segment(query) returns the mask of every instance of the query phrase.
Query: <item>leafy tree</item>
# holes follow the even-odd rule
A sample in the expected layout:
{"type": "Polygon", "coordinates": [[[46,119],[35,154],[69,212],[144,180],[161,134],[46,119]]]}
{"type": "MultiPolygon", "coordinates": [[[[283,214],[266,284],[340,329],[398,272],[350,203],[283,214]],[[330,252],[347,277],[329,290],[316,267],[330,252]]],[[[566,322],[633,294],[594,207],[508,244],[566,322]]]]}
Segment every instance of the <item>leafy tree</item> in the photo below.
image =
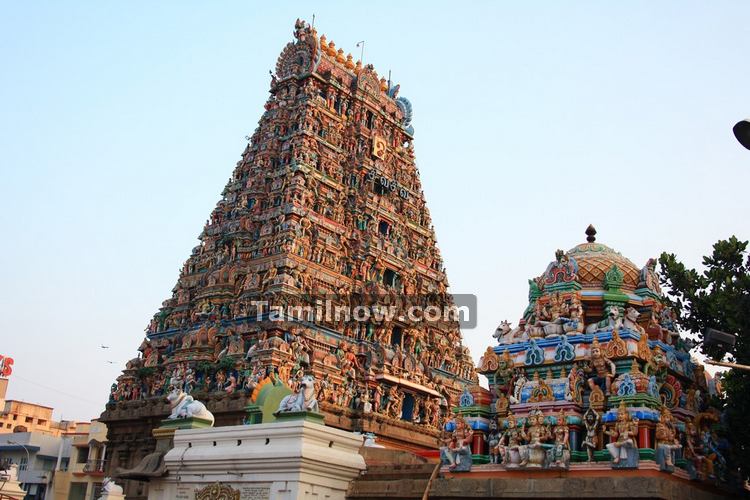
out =
{"type": "MultiPolygon", "coordinates": [[[[703,258],[703,273],[688,268],[678,260],[674,254],[663,253],[659,259],[662,276],[661,280],[668,290],[668,299],[679,314],[679,322],[682,327],[693,334],[702,342],[704,330],[709,327],[736,335],[736,344],[732,347],[701,344],[701,351],[711,358],[721,359],[728,354],[736,363],[750,365],[750,260],[747,250],[748,242],[739,240],[734,236],[726,240],[721,240],[714,244],[712,254],[703,258]]],[[[723,403],[733,449],[734,458],[746,477],[750,476],[750,386],[750,371],[732,369],[725,376],[723,381],[726,397],[723,403]]]]}

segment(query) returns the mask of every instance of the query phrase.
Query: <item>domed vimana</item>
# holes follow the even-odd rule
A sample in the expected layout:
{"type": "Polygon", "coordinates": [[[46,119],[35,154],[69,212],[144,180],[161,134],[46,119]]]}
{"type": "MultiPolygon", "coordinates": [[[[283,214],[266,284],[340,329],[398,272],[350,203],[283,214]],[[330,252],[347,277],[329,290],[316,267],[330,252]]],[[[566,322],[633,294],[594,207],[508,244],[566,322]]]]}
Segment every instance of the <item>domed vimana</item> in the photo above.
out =
{"type": "MultiPolygon", "coordinates": [[[[428,322],[398,315],[364,321],[325,313],[337,306],[394,306],[398,312],[417,303],[451,308],[452,299],[415,164],[411,104],[370,65],[355,62],[303,21],[295,23],[294,38],[280,53],[263,115],[187,261],[171,294],[151,321],[138,350],[113,385],[109,404],[100,419],[108,425],[109,473],[123,478],[144,479],[161,471],[152,431],[170,411],[164,395],[175,384],[205,403],[220,426],[270,419],[282,396],[306,373],[316,377],[317,397],[327,425],[376,435],[387,446],[414,450],[438,447],[439,431],[465,387],[476,385],[477,377],[467,348],[462,345],[458,322],[449,318],[428,322]],[[283,315],[273,313],[278,305],[284,307],[283,315]]],[[[128,499],[146,495],[141,482],[127,481],[128,499]]]]}
{"type": "MultiPolygon", "coordinates": [[[[498,344],[488,347],[477,369],[489,379],[489,394],[478,400],[479,391],[456,410],[464,421],[447,423],[450,431],[464,437],[467,422],[473,440],[469,450],[476,465],[468,477],[478,470],[488,478],[505,477],[505,494],[521,498],[534,488],[532,477],[547,481],[544,487],[551,497],[572,495],[570,488],[595,491],[601,484],[602,470],[637,469],[643,474],[607,472],[607,483],[613,492],[622,490],[659,498],[682,498],[689,493],[684,489],[687,479],[725,486],[736,479],[727,464],[729,445],[720,422],[720,410],[712,406],[718,385],[689,353],[692,344],[678,335],[675,316],[661,292],[654,258],[640,268],[613,249],[597,241],[594,227],[586,229],[587,241],[565,252],[560,249],[541,275],[529,281],[529,303],[516,327],[504,320],[493,335],[498,344]],[[556,475],[529,476],[528,469],[556,470],[556,475]]],[[[446,465],[451,463],[450,447],[442,449],[446,465]]]]}

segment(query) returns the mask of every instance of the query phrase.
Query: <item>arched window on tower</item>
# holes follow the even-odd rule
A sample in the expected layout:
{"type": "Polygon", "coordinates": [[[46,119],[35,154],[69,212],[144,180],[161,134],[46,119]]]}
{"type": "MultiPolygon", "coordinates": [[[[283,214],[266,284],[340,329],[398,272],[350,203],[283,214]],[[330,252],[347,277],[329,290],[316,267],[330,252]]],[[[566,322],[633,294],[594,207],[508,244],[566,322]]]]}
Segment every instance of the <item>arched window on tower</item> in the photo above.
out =
{"type": "Polygon", "coordinates": [[[393,327],[391,332],[390,341],[391,345],[396,346],[401,346],[402,338],[403,333],[401,328],[397,326],[393,327]]]}
{"type": "Polygon", "coordinates": [[[383,275],[383,285],[396,288],[399,282],[398,274],[394,271],[390,269],[386,269],[383,275]]]}
{"type": "Polygon", "coordinates": [[[408,421],[412,421],[413,417],[414,406],[415,400],[413,394],[407,392],[404,396],[401,419],[408,421]]]}
{"type": "Polygon", "coordinates": [[[378,226],[378,230],[381,235],[387,236],[390,234],[391,226],[387,221],[381,220],[378,226]]]}

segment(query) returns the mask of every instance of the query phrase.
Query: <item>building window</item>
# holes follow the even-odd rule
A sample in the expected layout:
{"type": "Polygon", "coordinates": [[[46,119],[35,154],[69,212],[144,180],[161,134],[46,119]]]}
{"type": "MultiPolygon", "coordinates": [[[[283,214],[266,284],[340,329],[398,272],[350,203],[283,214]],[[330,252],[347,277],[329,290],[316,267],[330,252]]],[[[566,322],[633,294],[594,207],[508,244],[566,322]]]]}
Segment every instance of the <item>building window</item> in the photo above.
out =
{"type": "Polygon", "coordinates": [[[20,471],[24,471],[27,470],[28,466],[28,459],[26,456],[22,456],[19,463],[19,469],[20,471]]]}
{"type": "Polygon", "coordinates": [[[26,417],[25,420],[26,423],[33,423],[33,417],[26,417]]]}
{"type": "Polygon", "coordinates": [[[390,230],[391,228],[390,224],[386,221],[381,221],[379,222],[378,229],[379,233],[386,236],[390,234],[390,230]]]}
{"type": "Polygon", "coordinates": [[[74,482],[70,484],[70,489],[68,497],[71,500],[86,500],[87,483],[74,482]]]}
{"type": "Polygon", "coordinates": [[[76,463],[86,463],[88,458],[88,454],[89,450],[88,447],[78,447],[77,452],[76,463]]]}

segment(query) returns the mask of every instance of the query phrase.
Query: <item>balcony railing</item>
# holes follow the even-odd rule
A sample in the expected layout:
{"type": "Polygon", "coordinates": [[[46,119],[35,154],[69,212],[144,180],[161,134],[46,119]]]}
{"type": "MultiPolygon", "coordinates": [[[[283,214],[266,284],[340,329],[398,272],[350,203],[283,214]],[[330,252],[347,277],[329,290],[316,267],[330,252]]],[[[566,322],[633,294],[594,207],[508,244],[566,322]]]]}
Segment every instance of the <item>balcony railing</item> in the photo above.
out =
{"type": "Polygon", "coordinates": [[[105,470],[106,460],[101,459],[97,460],[88,460],[84,466],[83,471],[86,473],[103,473],[105,470]]]}

